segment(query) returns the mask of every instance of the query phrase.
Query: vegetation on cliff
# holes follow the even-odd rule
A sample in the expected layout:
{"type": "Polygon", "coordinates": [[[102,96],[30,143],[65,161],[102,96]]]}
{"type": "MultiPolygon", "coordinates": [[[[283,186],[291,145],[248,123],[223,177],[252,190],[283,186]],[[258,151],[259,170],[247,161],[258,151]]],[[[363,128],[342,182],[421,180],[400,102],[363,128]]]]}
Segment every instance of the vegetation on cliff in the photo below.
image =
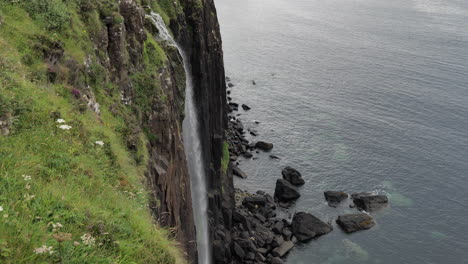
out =
{"type": "MultiPolygon", "coordinates": [[[[115,0],[12,0],[0,2],[0,122],[0,236],[0,263],[183,263],[183,257],[176,243],[169,238],[169,231],[159,227],[152,217],[148,206],[150,197],[144,175],[148,164],[147,142],[154,136],[142,125],[141,116],[150,112],[149,106],[156,100],[164,103],[165,95],[157,77],[161,68],[168,64],[168,56],[148,30],[140,34],[133,31],[134,36],[143,38],[142,56],[131,56],[133,46],[116,54],[138,62],[121,67],[135,67],[128,77],[119,75],[117,64],[123,60],[110,58],[110,40],[103,38],[102,34],[121,28],[124,19],[115,0]],[[132,104],[128,103],[121,87],[127,78],[132,87],[132,104]]],[[[172,0],[150,1],[141,0],[162,14],[167,22],[179,12],[172,0]]]]}

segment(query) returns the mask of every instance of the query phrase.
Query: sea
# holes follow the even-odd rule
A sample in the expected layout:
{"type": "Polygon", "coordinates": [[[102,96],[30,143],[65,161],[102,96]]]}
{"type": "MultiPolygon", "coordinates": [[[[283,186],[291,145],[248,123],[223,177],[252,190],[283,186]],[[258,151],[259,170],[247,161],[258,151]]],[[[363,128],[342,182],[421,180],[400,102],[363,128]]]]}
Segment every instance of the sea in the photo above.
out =
{"type": "Polygon", "coordinates": [[[453,264],[468,263],[468,0],[215,0],[221,29],[226,73],[234,85],[230,96],[234,102],[250,106],[252,110],[237,112],[246,128],[257,131],[257,136],[247,136],[250,141],[263,140],[275,144],[271,152],[253,153],[255,158],[239,160],[241,168],[250,176],[246,179],[235,179],[235,187],[253,192],[261,189],[273,195],[276,180],[281,177],[281,170],[288,165],[301,172],[307,183],[299,189],[302,196],[286,214],[292,215],[300,211],[308,212],[333,225],[334,229],[331,233],[294,248],[287,257],[286,263],[297,264],[372,264],[422,263],[453,264]],[[350,193],[366,191],[384,194],[389,197],[389,206],[371,214],[378,224],[369,230],[346,235],[334,222],[339,215],[356,212],[347,201],[336,208],[329,207],[324,198],[323,191],[338,190],[350,193]],[[277,155],[280,159],[272,159],[269,155],[277,155]]]}

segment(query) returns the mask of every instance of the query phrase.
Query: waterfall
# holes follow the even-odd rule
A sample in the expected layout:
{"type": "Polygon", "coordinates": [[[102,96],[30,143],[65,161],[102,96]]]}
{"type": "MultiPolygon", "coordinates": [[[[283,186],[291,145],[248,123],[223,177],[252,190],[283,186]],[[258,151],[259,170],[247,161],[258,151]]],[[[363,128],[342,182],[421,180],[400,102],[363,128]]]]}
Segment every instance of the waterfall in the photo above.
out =
{"type": "Polygon", "coordinates": [[[198,119],[194,98],[193,84],[190,63],[183,50],[174,40],[168,31],[162,18],[159,14],[152,12],[147,16],[157,28],[159,32],[159,37],[170,45],[176,47],[182,57],[186,76],[185,118],[183,122],[183,136],[185,151],[189,172],[191,179],[192,203],[194,214],[197,234],[198,264],[210,264],[211,256],[210,252],[208,222],[208,207],[205,171],[202,155],[202,148],[200,138],[198,119]]]}

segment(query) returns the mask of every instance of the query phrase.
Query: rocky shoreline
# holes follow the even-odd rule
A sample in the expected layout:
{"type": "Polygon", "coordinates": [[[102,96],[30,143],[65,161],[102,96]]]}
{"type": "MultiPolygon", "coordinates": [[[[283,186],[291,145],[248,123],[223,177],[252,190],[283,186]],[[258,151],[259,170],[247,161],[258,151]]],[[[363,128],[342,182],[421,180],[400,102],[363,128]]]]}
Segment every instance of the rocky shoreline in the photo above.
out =
{"type": "MultiPolygon", "coordinates": [[[[264,263],[281,264],[292,249],[300,243],[305,243],[333,231],[332,223],[326,223],[309,213],[303,212],[298,212],[288,218],[278,217],[278,210],[290,208],[301,195],[297,187],[306,184],[300,172],[289,166],[282,169],[282,179],[277,179],[273,196],[260,190],[254,194],[235,188],[235,207],[232,214],[231,240],[232,238],[231,251],[233,256],[232,263],[264,263]]],[[[252,158],[254,152],[258,153],[261,151],[270,152],[274,147],[273,143],[263,141],[251,142],[244,137],[248,133],[256,137],[258,132],[250,129],[246,130],[243,123],[239,118],[239,105],[245,111],[249,111],[252,107],[234,102],[230,96],[235,85],[226,77],[227,96],[228,128],[226,132],[226,138],[229,145],[229,150],[232,175],[245,179],[249,176],[238,167],[239,163],[239,157],[252,158]]],[[[342,202],[350,198],[354,202],[349,206],[357,209],[361,212],[337,216],[336,223],[344,232],[349,233],[372,228],[376,224],[373,217],[368,214],[387,205],[388,201],[387,196],[370,193],[358,193],[350,195],[342,191],[325,191],[324,196],[330,207],[335,207],[342,202]]],[[[273,159],[280,159],[274,155],[269,156],[273,159]]],[[[255,120],[256,124],[261,123],[255,120]]]]}

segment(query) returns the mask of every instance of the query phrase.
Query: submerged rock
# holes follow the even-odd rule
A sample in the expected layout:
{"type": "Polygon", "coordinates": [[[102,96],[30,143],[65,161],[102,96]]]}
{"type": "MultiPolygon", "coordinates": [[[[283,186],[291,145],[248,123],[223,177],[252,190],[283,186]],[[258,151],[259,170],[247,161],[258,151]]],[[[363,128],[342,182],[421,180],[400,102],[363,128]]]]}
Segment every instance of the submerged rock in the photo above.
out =
{"type": "Polygon", "coordinates": [[[246,111],[250,110],[252,108],[248,106],[249,105],[243,104],[242,103],[242,108],[246,111]]]}
{"type": "Polygon", "coordinates": [[[265,151],[269,151],[273,148],[273,144],[271,143],[266,142],[262,141],[258,141],[257,143],[256,141],[255,147],[261,150],[265,151]]]}
{"type": "Polygon", "coordinates": [[[277,200],[285,202],[290,202],[288,201],[294,200],[300,197],[300,193],[287,181],[283,179],[278,179],[276,183],[275,191],[274,195],[277,200]]]}
{"type": "Polygon", "coordinates": [[[293,185],[298,186],[302,185],[306,182],[303,179],[301,174],[295,169],[288,166],[282,170],[282,174],[283,178],[293,185]]]}
{"type": "Polygon", "coordinates": [[[316,237],[326,234],[332,231],[332,226],[327,224],[311,214],[303,212],[299,212],[294,215],[292,222],[292,230],[293,234],[299,241],[304,242],[316,237]]]}
{"type": "Polygon", "coordinates": [[[228,83],[228,87],[230,88],[234,87],[234,84],[232,83],[228,83]]]}
{"type": "Polygon", "coordinates": [[[324,194],[325,198],[330,206],[332,207],[336,207],[337,204],[348,198],[348,194],[344,192],[340,191],[325,191],[324,194]]]}
{"type": "Polygon", "coordinates": [[[358,231],[363,230],[369,229],[375,225],[375,222],[372,217],[364,213],[357,213],[355,214],[350,214],[339,216],[336,222],[345,232],[350,233],[358,231]]]}
{"type": "Polygon", "coordinates": [[[388,203],[388,198],[384,195],[376,195],[365,193],[358,193],[352,195],[353,201],[356,206],[361,209],[370,212],[370,211],[374,211],[386,206],[388,203]]]}

